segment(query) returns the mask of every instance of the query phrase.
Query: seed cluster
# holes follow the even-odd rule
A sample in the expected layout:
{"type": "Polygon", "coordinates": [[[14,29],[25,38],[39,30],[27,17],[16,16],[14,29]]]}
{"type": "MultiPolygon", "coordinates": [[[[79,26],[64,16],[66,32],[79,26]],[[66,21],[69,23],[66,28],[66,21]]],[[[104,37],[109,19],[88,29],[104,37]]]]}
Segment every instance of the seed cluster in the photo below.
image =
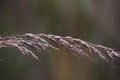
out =
{"type": "Polygon", "coordinates": [[[108,61],[116,57],[120,57],[120,54],[116,52],[112,49],[101,45],[97,45],[84,41],[80,39],[73,38],[68,36],[65,37],[57,36],[49,34],[48,35],[44,34],[39,34],[25,33],[27,34],[14,35],[12,36],[0,37],[0,48],[5,47],[12,47],[17,49],[23,53],[24,55],[28,55],[33,57],[38,60],[39,60],[38,56],[35,55],[31,48],[39,50],[40,52],[45,51],[46,51],[48,47],[49,48],[59,51],[64,51],[63,49],[64,47],[67,51],[71,52],[71,51],[76,55],[78,56],[83,55],[91,59],[92,60],[91,56],[93,56],[91,55],[97,56],[105,60],[106,61],[108,61]],[[50,43],[49,42],[48,40],[52,41],[54,43],[58,46],[56,46],[50,43]],[[60,46],[62,47],[57,47],[60,46]],[[103,52],[104,50],[104,54],[103,52]]]}

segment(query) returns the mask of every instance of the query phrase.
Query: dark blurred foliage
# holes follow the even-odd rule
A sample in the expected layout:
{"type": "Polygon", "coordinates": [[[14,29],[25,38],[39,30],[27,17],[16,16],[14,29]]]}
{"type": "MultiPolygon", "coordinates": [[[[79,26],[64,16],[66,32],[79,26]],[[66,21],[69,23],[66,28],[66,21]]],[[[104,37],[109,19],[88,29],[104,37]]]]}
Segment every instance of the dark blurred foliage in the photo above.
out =
{"type": "MultiPolygon", "coordinates": [[[[78,38],[81,38],[87,41],[108,46],[116,50],[120,51],[120,27],[119,19],[120,11],[119,7],[120,1],[118,0],[0,0],[0,36],[12,35],[16,34],[25,33],[47,33],[54,34],[62,36],[66,36],[67,35],[78,38]]],[[[89,61],[90,60],[86,58],[84,59],[80,58],[70,55],[66,55],[63,53],[57,53],[53,51],[49,51],[48,53],[43,53],[40,57],[41,61],[39,62],[30,59],[22,55],[17,51],[13,49],[3,48],[4,49],[0,49],[0,80],[119,80],[120,78],[120,68],[119,59],[116,59],[110,62],[97,61],[93,62],[89,61]]]]}

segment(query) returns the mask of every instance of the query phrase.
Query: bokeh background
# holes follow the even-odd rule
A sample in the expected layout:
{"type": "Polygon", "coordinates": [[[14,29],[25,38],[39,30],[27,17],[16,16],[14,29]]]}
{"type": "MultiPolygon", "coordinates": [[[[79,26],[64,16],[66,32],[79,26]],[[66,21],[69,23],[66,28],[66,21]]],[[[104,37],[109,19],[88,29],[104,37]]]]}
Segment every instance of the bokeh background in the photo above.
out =
{"type": "MultiPolygon", "coordinates": [[[[40,33],[53,34],[62,36],[66,36],[68,35],[76,38],[80,38],[87,41],[97,44],[100,44],[111,47],[117,51],[120,51],[120,22],[119,24],[120,18],[120,1],[118,0],[0,0],[0,36],[13,35],[13,34],[34,33],[40,33]]],[[[92,62],[88,59],[83,59],[74,57],[71,55],[67,56],[61,52],[62,54],[54,52],[52,52],[46,53],[41,56],[40,55],[41,62],[37,62],[33,60],[27,58],[14,49],[8,48],[4,48],[0,49],[0,80],[120,80],[120,68],[119,59],[116,60],[112,62],[112,64],[107,63],[102,61],[92,62]]]]}

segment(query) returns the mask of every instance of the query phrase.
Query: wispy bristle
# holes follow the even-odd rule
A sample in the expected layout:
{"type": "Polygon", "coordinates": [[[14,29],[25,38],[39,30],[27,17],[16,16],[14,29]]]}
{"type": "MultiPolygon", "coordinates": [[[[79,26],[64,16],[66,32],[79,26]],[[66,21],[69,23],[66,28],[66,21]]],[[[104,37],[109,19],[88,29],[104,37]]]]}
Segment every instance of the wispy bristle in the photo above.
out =
{"type": "Polygon", "coordinates": [[[90,43],[87,42],[80,39],[76,39],[68,36],[65,37],[57,36],[49,34],[48,35],[44,34],[39,34],[25,33],[27,34],[16,35],[12,36],[0,37],[0,48],[5,47],[12,47],[16,48],[20,51],[25,55],[29,55],[33,57],[38,60],[39,58],[35,55],[34,51],[31,51],[33,50],[29,48],[34,48],[40,51],[40,52],[45,51],[48,49],[46,48],[51,48],[55,50],[59,50],[60,52],[60,50],[64,52],[65,51],[61,49],[63,48],[60,48],[49,43],[47,40],[49,40],[53,42],[57,45],[61,46],[66,49],[71,52],[71,51],[76,55],[78,56],[83,55],[89,58],[93,58],[89,56],[93,55],[97,56],[105,60],[106,61],[108,61],[108,57],[112,59],[115,57],[120,57],[120,54],[116,52],[112,49],[101,45],[97,45],[90,43]],[[107,53],[102,53],[100,50],[101,49],[103,50],[107,53]],[[109,56],[107,56],[103,54],[107,54],[109,56]]]}

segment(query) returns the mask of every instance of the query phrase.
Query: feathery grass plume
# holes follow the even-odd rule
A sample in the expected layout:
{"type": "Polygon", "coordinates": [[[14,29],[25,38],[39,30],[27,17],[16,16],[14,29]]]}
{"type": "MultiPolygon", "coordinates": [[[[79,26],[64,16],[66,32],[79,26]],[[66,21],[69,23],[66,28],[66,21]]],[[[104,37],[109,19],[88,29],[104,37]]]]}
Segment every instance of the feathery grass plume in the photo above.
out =
{"type": "Polygon", "coordinates": [[[74,55],[81,56],[79,55],[83,55],[91,59],[93,58],[90,56],[94,56],[99,57],[105,60],[106,61],[112,60],[112,59],[116,57],[120,57],[120,54],[116,52],[112,49],[101,45],[97,45],[84,41],[80,39],[73,38],[68,36],[65,37],[57,36],[49,34],[48,35],[44,34],[39,34],[25,33],[27,34],[14,35],[12,36],[0,37],[0,48],[5,47],[12,47],[17,49],[23,53],[21,54],[27,55],[33,57],[38,60],[39,60],[38,56],[36,56],[32,50],[32,49],[36,49],[40,51],[40,52],[45,51],[49,48],[59,51],[64,51],[63,49],[64,47],[67,51],[72,52],[70,51],[74,52],[74,55]],[[59,46],[56,46],[50,43],[49,41],[51,41],[57,45],[59,46]],[[57,47],[60,46],[62,47],[57,47]]]}

